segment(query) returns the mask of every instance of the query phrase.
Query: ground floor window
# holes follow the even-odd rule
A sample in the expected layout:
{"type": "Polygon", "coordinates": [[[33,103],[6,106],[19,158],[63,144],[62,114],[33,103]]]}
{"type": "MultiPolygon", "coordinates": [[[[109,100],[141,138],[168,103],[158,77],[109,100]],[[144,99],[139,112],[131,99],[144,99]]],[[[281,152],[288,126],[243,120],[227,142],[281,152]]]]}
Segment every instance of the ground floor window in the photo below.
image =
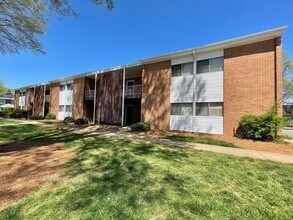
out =
{"type": "Polygon", "coordinates": [[[193,106],[192,103],[172,103],[171,106],[171,115],[192,115],[193,110],[193,106]]]}
{"type": "Polygon", "coordinates": [[[211,102],[209,103],[196,103],[196,115],[199,116],[223,116],[223,103],[221,102],[211,102]]]}

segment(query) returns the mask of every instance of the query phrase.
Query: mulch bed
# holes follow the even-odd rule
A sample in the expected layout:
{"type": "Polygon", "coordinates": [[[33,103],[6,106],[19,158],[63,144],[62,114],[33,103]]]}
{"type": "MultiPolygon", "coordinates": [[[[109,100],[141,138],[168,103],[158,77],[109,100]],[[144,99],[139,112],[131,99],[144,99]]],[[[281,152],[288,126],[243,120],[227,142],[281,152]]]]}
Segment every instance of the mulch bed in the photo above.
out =
{"type": "Polygon", "coordinates": [[[4,209],[4,208],[30,193],[39,186],[53,180],[56,181],[66,162],[75,155],[73,152],[65,148],[63,143],[59,143],[48,145],[44,145],[44,143],[26,142],[14,142],[10,143],[0,143],[0,165],[1,169],[0,176],[0,210],[4,209]]]}

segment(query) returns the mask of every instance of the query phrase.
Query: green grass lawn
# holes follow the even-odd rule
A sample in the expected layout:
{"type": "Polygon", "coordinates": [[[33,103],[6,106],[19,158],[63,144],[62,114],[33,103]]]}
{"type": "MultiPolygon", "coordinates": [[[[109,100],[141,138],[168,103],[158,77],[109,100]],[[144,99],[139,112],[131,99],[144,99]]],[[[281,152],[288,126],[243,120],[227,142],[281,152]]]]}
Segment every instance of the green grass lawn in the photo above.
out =
{"type": "Polygon", "coordinates": [[[196,143],[207,144],[211,145],[215,145],[227,147],[238,147],[232,143],[218,140],[206,137],[190,137],[184,136],[174,135],[172,136],[166,136],[163,138],[169,139],[175,141],[189,142],[196,143]]]}
{"type": "Polygon", "coordinates": [[[178,149],[136,141],[118,140],[78,135],[68,132],[38,127],[34,125],[20,125],[14,126],[0,127],[0,138],[7,140],[21,140],[30,141],[34,146],[34,142],[65,142],[68,147],[76,151],[77,156],[69,161],[62,176],[62,181],[58,181],[42,186],[29,196],[0,212],[0,219],[293,219],[293,166],[277,163],[236,157],[187,149],[178,149]],[[19,135],[11,135],[10,130],[19,135]]]}
{"type": "Polygon", "coordinates": [[[9,125],[13,124],[14,125],[20,124],[23,122],[16,120],[7,119],[3,118],[0,118],[0,125],[9,125]]]}

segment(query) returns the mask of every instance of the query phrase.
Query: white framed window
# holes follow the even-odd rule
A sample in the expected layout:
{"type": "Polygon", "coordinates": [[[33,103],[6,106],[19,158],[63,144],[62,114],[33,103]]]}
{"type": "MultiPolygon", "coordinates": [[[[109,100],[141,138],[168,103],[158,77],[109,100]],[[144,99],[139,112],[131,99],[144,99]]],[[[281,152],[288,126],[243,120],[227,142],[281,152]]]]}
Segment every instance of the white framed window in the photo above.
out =
{"type": "Polygon", "coordinates": [[[61,85],[60,86],[60,91],[65,91],[66,87],[66,86],[67,85],[63,84],[61,85]]]}
{"type": "Polygon", "coordinates": [[[214,58],[203,60],[197,61],[197,74],[206,73],[210,72],[223,71],[223,69],[224,63],[223,65],[224,60],[223,57],[216,57],[218,58],[214,58]]]}
{"type": "Polygon", "coordinates": [[[59,105],[59,112],[63,112],[65,108],[65,106],[63,105],[59,105]]]}
{"type": "Polygon", "coordinates": [[[193,111],[193,107],[192,103],[172,103],[171,106],[171,115],[189,115],[191,116],[193,111]]]}
{"type": "Polygon", "coordinates": [[[72,112],[72,105],[66,105],[65,111],[68,112],[72,112]]]}
{"type": "Polygon", "coordinates": [[[210,103],[196,103],[196,116],[223,116],[223,103],[221,102],[214,102],[210,103]]]}
{"type": "Polygon", "coordinates": [[[172,67],[172,77],[184,76],[188,76],[193,75],[193,62],[191,62],[187,63],[174,65],[172,67]]]}
{"type": "Polygon", "coordinates": [[[67,83],[67,91],[72,91],[73,89],[73,83],[69,83],[68,85],[67,83]]]}

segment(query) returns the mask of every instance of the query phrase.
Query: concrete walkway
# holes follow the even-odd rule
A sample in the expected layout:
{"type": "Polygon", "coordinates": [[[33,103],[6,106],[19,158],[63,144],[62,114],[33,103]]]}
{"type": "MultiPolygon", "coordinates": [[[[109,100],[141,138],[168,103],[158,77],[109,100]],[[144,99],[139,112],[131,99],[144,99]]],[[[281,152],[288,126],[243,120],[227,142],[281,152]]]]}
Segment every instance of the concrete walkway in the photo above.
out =
{"type": "MultiPolygon", "coordinates": [[[[259,151],[240,148],[235,148],[219,146],[202,144],[176,141],[173,141],[168,139],[160,138],[149,137],[136,134],[121,130],[117,131],[87,131],[83,129],[74,128],[66,126],[63,126],[58,128],[60,129],[68,130],[74,133],[85,134],[92,136],[96,136],[108,138],[124,139],[131,140],[136,140],[145,141],[151,143],[165,145],[178,148],[187,148],[192,149],[212,152],[219,153],[241,157],[245,157],[263,160],[268,160],[282,163],[293,164],[293,155],[291,155],[276,153],[263,151],[259,151]]],[[[32,124],[38,124],[44,127],[52,127],[56,128],[56,126],[52,124],[47,124],[40,122],[29,123],[32,124]]],[[[27,123],[27,121],[23,121],[23,123],[27,123]]]]}
{"type": "Polygon", "coordinates": [[[235,148],[219,146],[202,144],[186,142],[174,141],[168,140],[170,139],[156,138],[142,136],[121,131],[115,132],[108,132],[96,131],[94,132],[90,132],[90,135],[93,135],[102,137],[113,138],[133,140],[138,140],[145,141],[151,143],[160,144],[178,148],[188,148],[197,150],[208,151],[212,152],[219,153],[241,157],[245,157],[264,160],[268,160],[282,163],[293,164],[293,155],[282,154],[263,151],[258,151],[246,149],[239,148],[235,148]]]}

